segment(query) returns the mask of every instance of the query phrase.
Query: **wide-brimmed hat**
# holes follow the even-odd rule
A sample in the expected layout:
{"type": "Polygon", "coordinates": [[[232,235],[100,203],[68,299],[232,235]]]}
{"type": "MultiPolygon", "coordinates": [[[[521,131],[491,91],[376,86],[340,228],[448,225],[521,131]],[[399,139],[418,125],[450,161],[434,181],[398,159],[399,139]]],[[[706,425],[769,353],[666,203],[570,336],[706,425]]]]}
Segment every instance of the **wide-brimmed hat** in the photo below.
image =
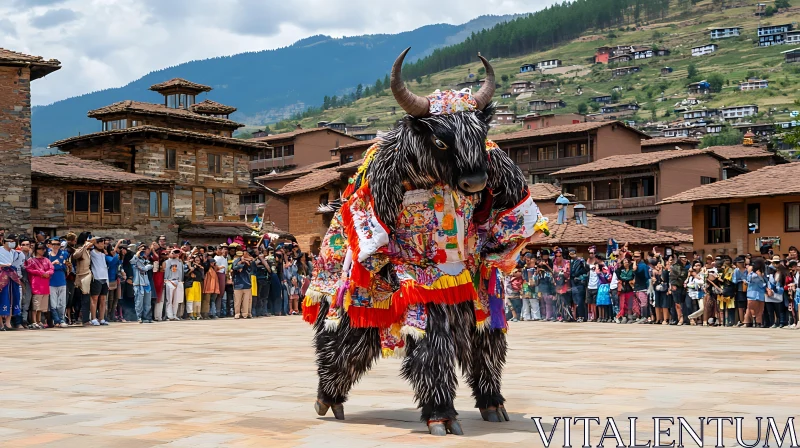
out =
{"type": "Polygon", "coordinates": [[[775,255],[771,260],[772,263],[779,263],[781,262],[781,258],[779,256],[775,255]]]}
{"type": "Polygon", "coordinates": [[[236,256],[243,256],[244,252],[240,250],[236,252],[236,256]]]}

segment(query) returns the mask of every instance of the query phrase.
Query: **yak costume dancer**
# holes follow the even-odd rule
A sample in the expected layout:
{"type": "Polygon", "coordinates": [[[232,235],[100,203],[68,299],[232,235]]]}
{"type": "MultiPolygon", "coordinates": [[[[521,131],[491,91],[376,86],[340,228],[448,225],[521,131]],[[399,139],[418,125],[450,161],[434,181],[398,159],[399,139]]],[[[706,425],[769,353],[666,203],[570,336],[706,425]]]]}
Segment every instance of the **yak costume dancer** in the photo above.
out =
{"type": "Polygon", "coordinates": [[[408,113],[401,124],[369,149],[364,161],[344,193],[341,209],[335,213],[316,263],[317,273],[304,299],[304,320],[314,324],[319,381],[316,411],[324,416],[331,407],[337,419],[344,419],[343,405],[352,387],[380,356],[405,356],[400,374],[412,384],[416,401],[432,435],[463,434],[453,404],[457,384],[456,361],[460,364],[485,421],[508,420],[499,386],[507,348],[501,272],[508,274],[515,266],[518,254],[536,230],[547,231],[546,222],[531,199],[522,173],[504,152],[486,138],[493,111],[494,72],[490,64],[479,55],[486,69],[486,85],[473,96],[469,90],[440,92],[422,98],[411,93],[401,81],[401,66],[408,49],[393,64],[391,89],[400,106],[408,113]]]}

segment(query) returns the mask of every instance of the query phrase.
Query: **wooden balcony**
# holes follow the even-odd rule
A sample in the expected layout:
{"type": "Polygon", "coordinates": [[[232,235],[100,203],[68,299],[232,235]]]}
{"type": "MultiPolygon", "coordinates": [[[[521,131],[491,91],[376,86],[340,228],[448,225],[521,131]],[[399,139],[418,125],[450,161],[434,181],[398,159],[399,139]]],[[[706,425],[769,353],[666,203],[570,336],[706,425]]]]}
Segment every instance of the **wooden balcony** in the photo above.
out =
{"type": "Polygon", "coordinates": [[[583,201],[579,201],[586,207],[588,211],[599,212],[612,212],[617,211],[621,212],[627,210],[650,207],[654,207],[657,201],[655,196],[644,196],[646,197],[626,198],[622,198],[606,200],[583,201]]]}
{"type": "Polygon", "coordinates": [[[572,157],[567,157],[548,160],[538,160],[525,163],[516,163],[523,171],[544,172],[554,172],[566,168],[588,163],[592,160],[588,154],[584,156],[572,157]]]}
{"type": "Polygon", "coordinates": [[[264,159],[249,161],[249,171],[266,170],[271,170],[274,166],[274,168],[278,168],[287,165],[291,165],[295,163],[293,161],[294,155],[281,158],[269,159],[264,159]]]}

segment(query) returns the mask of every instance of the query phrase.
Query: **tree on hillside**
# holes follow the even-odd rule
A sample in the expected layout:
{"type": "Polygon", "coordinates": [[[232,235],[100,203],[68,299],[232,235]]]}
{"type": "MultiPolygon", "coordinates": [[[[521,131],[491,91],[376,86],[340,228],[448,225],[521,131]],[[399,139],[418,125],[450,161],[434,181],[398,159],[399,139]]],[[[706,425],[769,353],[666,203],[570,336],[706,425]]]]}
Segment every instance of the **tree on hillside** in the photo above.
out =
{"type": "Polygon", "coordinates": [[[778,10],[771,5],[768,5],[765,10],[764,12],[764,16],[767,17],[772,17],[777,11],[778,10]]]}
{"type": "Polygon", "coordinates": [[[612,103],[616,103],[617,102],[621,99],[621,95],[619,91],[615,90],[614,90],[611,95],[611,99],[612,103]]]}
{"type": "Polygon", "coordinates": [[[326,95],[323,100],[323,104],[322,106],[323,110],[327,110],[327,109],[331,108],[331,99],[330,97],[326,95]]]}
{"type": "Polygon", "coordinates": [[[369,97],[372,93],[371,87],[370,86],[366,86],[365,90],[364,88],[363,96],[365,97],[369,97]]]}
{"type": "Polygon", "coordinates": [[[356,99],[360,99],[362,97],[363,93],[363,88],[362,84],[358,84],[357,89],[356,87],[355,95],[356,99]]]}
{"type": "Polygon", "coordinates": [[[710,86],[710,92],[717,93],[721,92],[723,86],[725,82],[725,78],[721,74],[717,73],[712,73],[707,79],[710,86]]]}
{"type": "Polygon", "coordinates": [[[738,145],[742,143],[743,139],[743,133],[729,126],[725,126],[719,134],[708,134],[702,137],[700,147],[704,148],[712,146],[723,146],[738,145]]]}
{"type": "Polygon", "coordinates": [[[502,76],[501,74],[501,80],[503,83],[507,83],[509,80],[509,78],[507,74],[503,74],[502,76]]]}
{"type": "Polygon", "coordinates": [[[383,90],[383,84],[381,80],[379,79],[377,79],[374,85],[374,93],[376,93],[376,94],[383,90]]]}
{"type": "Polygon", "coordinates": [[[588,110],[588,107],[586,103],[579,103],[577,109],[578,113],[582,114],[586,114],[588,110]]]}
{"type": "Polygon", "coordinates": [[[386,75],[385,76],[383,82],[383,89],[387,89],[390,88],[390,79],[388,74],[386,75]]]}
{"type": "Polygon", "coordinates": [[[691,83],[692,82],[696,82],[698,77],[699,77],[699,71],[695,65],[694,63],[690,63],[687,69],[687,79],[689,79],[691,83]]]}
{"type": "Polygon", "coordinates": [[[785,9],[791,7],[791,5],[788,0],[775,0],[775,8],[781,9],[785,9]]]}

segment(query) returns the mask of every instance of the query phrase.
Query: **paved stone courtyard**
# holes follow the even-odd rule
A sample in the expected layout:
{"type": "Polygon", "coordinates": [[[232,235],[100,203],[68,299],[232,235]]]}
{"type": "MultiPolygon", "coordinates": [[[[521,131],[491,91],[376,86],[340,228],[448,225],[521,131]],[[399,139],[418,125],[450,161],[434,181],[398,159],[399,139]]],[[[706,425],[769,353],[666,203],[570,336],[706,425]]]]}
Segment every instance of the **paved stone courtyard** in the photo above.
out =
{"type": "MultiPolygon", "coordinates": [[[[600,324],[512,323],[509,334],[510,352],[503,385],[512,422],[499,424],[483,422],[463,384],[456,403],[466,435],[432,438],[418,418],[409,385],[398,377],[399,360],[383,360],[356,386],[345,408],[346,422],[317,417],[312,409],[316,384],[310,328],[297,317],[144,324],[119,324],[109,327],[1,333],[0,339],[0,446],[92,447],[343,446],[351,448],[381,446],[543,446],[529,416],[543,416],[548,423],[555,416],[594,416],[615,418],[627,443],[627,415],[638,415],[645,423],[640,430],[642,443],[652,436],[651,416],[745,416],[745,435],[754,435],[755,416],[778,416],[780,426],[797,408],[797,349],[800,332],[787,330],[706,328],[600,324]]],[[[581,426],[573,427],[573,446],[581,446],[581,426]]],[[[713,445],[713,429],[706,428],[706,446],[713,445]]],[[[560,446],[564,437],[558,430],[554,446],[560,446]]],[[[594,445],[602,429],[593,428],[594,445]]],[[[726,439],[735,437],[731,428],[727,430],[726,439]]]]}

